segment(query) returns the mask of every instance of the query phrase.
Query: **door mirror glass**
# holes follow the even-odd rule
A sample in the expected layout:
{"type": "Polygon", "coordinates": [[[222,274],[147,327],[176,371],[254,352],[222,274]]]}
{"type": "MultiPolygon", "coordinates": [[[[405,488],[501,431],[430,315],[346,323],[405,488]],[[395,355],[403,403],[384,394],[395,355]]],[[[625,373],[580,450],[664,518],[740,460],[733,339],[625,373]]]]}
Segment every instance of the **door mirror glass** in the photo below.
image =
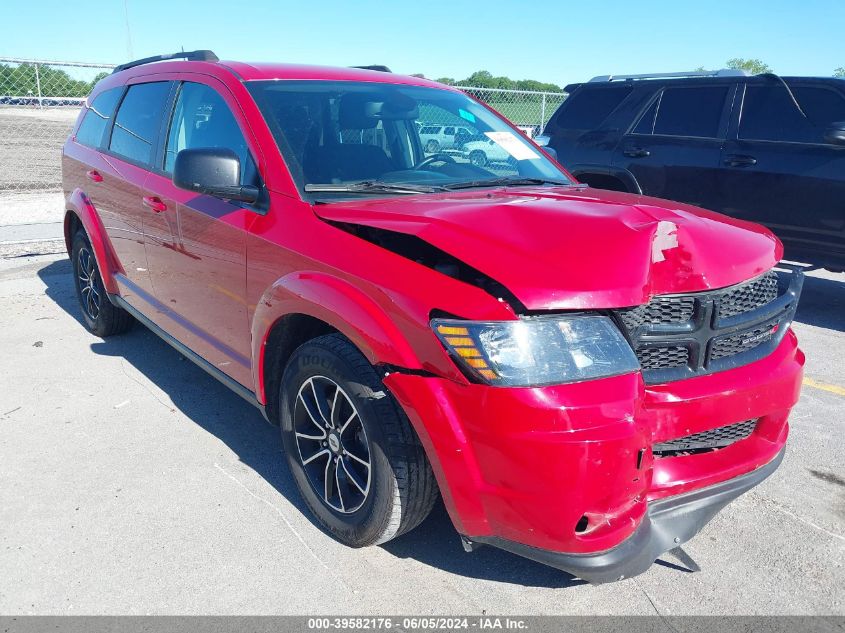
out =
{"type": "Polygon", "coordinates": [[[249,185],[241,185],[240,174],[240,160],[234,151],[226,148],[197,148],[181,150],[176,157],[173,173],[173,181],[176,186],[186,190],[209,195],[225,199],[253,203],[257,201],[259,196],[259,188],[249,185]]]}
{"type": "Polygon", "coordinates": [[[840,121],[832,124],[825,130],[824,139],[827,143],[839,145],[845,145],[845,121],[840,121]]]}

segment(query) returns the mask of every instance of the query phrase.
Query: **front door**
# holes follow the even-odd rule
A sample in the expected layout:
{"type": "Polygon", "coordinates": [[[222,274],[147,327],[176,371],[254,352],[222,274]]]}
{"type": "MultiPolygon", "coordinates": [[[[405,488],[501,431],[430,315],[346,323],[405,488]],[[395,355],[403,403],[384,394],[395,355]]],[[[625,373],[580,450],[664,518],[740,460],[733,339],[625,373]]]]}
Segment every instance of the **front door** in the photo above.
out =
{"type": "Polygon", "coordinates": [[[630,131],[623,136],[614,153],[613,165],[627,170],[634,175],[644,194],[711,208],[716,203],[715,192],[717,172],[731,101],[736,86],[725,84],[692,87],[686,86],[667,87],[658,93],[630,131]]]}
{"type": "Polygon", "coordinates": [[[154,291],[159,304],[159,325],[227,375],[244,385],[251,385],[251,341],[246,298],[246,271],[245,224],[255,212],[239,203],[178,189],[172,182],[171,177],[178,152],[187,148],[220,147],[232,149],[240,157],[243,183],[257,184],[257,171],[245,138],[232,112],[236,105],[224,87],[185,81],[178,89],[169,130],[166,134],[162,168],[148,175],[144,194],[159,203],[159,209],[145,224],[146,249],[154,291]]]}

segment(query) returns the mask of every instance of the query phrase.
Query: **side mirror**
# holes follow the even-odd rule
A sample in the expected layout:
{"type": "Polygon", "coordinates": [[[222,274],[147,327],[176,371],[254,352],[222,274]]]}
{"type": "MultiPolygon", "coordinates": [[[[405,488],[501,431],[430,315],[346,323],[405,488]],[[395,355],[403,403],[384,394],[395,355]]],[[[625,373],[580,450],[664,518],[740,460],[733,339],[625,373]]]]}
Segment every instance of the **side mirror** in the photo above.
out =
{"type": "Polygon", "coordinates": [[[825,131],[824,135],[824,139],[827,143],[839,145],[845,145],[845,121],[833,122],[825,131]]]}
{"type": "Polygon", "coordinates": [[[558,161],[558,155],[555,149],[547,145],[546,146],[542,146],[543,151],[545,151],[550,157],[556,161],[558,161]]]}
{"type": "Polygon", "coordinates": [[[173,175],[173,181],[176,186],[186,190],[230,200],[253,203],[258,200],[260,193],[258,187],[240,184],[240,162],[234,151],[224,148],[196,148],[182,150],[177,154],[173,175]]]}

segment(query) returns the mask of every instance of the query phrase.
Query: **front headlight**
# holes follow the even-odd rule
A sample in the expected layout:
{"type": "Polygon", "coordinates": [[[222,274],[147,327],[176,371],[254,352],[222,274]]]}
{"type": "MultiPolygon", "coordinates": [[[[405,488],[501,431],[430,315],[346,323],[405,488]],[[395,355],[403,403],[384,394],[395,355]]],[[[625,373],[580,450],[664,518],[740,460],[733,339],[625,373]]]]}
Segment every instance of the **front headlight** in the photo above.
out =
{"type": "Polygon", "coordinates": [[[432,326],[439,339],[459,364],[485,383],[504,386],[538,386],[576,382],[638,371],[640,367],[632,348],[609,318],[597,315],[575,315],[571,316],[537,317],[512,321],[478,322],[447,319],[434,319],[432,326]]]}

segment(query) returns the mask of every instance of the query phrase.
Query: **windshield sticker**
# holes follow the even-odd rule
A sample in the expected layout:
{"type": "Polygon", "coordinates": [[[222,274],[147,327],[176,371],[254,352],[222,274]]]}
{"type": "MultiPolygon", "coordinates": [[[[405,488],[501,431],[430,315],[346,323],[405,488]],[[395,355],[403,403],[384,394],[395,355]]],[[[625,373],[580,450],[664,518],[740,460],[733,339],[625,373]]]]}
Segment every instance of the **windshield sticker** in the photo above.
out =
{"type": "Polygon", "coordinates": [[[464,119],[471,123],[475,123],[476,119],[474,115],[467,111],[463,109],[459,109],[458,112],[459,116],[464,119]]]}
{"type": "Polygon", "coordinates": [[[512,133],[507,131],[501,131],[497,132],[485,132],[486,136],[495,143],[516,160],[538,160],[542,157],[536,153],[512,133]]]}

